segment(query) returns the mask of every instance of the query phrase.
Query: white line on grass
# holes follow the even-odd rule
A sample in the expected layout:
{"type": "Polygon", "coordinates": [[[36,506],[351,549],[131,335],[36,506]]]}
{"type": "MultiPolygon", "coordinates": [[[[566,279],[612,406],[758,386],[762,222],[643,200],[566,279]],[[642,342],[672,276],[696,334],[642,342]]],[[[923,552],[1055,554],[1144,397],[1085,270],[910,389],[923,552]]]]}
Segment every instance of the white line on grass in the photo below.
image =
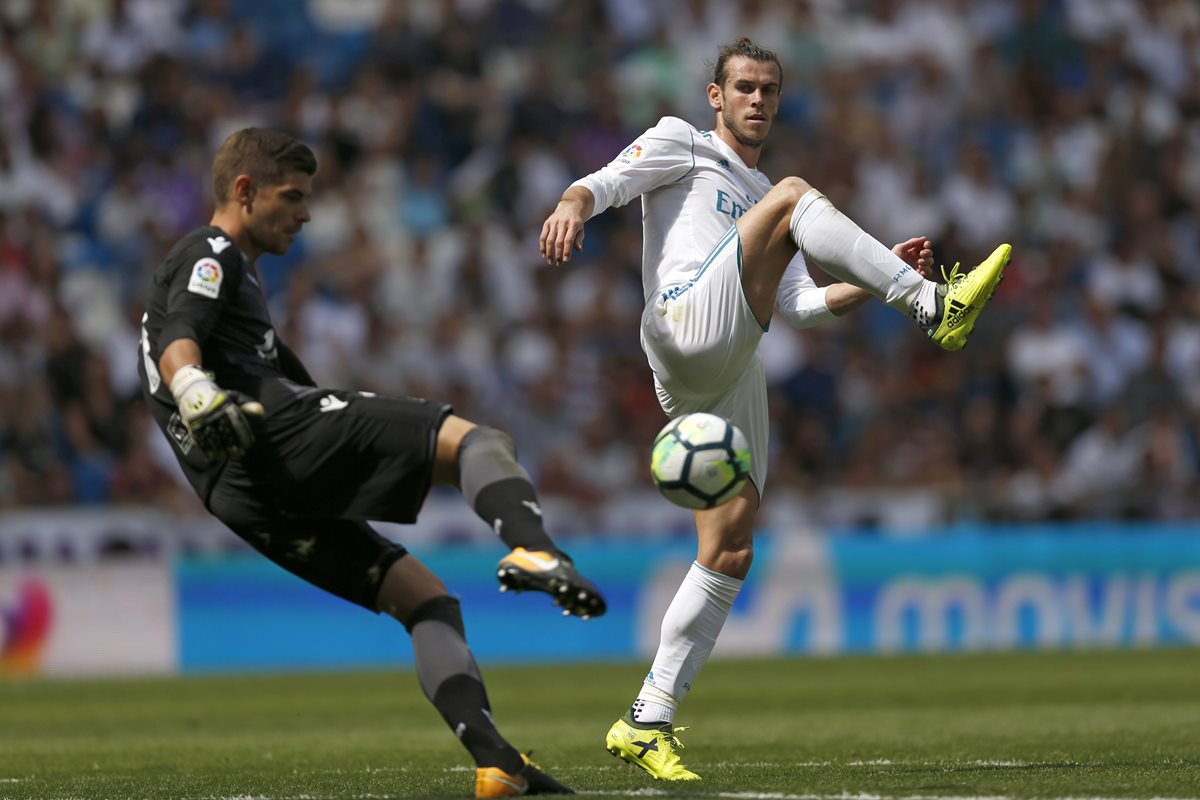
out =
{"type": "MultiPolygon", "coordinates": [[[[689,790],[686,796],[698,798],[726,798],[730,800],[1023,800],[1009,796],[887,795],[869,793],[803,794],[772,792],[715,792],[693,791],[689,790]]],[[[610,796],[654,797],[666,797],[677,796],[677,793],[653,788],[646,788],[630,791],[590,790],[580,790],[580,794],[590,794],[610,796]]],[[[1062,797],[1049,800],[1139,800],[1134,798],[1106,797],[1062,797]]],[[[1199,800],[1195,798],[1154,797],[1142,800],[1199,800]]]]}
{"type": "MultiPolygon", "coordinates": [[[[964,796],[942,795],[885,795],[870,793],[806,794],[774,792],[764,792],[694,791],[689,788],[686,795],[693,798],[722,798],[728,800],[1024,800],[1013,796],[996,795],[964,796]]],[[[635,797],[670,797],[679,796],[677,792],[651,788],[632,790],[578,790],[584,795],[635,797]]],[[[209,796],[203,800],[324,800],[328,795],[299,794],[295,795],[255,795],[209,796]]],[[[1139,798],[1104,797],[1075,797],[1067,796],[1048,800],[1200,800],[1200,798],[1165,797],[1139,798]]],[[[394,794],[356,794],[352,795],[336,795],[351,800],[382,800],[394,798],[394,794]]]]}
{"type": "MultiPolygon", "coordinates": [[[[996,795],[887,795],[871,793],[806,794],[798,793],[738,791],[694,791],[689,785],[686,795],[692,798],[721,798],[725,800],[1025,800],[1014,796],[996,795]]],[[[653,788],[644,788],[633,790],[599,790],[577,789],[580,794],[619,797],[645,797],[649,798],[678,796],[678,792],[653,788]]],[[[294,795],[255,795],[209,796],[201,800],[326,800],[327,795],[298,794],[294,795]]],[[[1200,800],[1200,798],[1174,797],[1130,798],[1114,797],[1081,797],[1065,796],[1046,800],[1200,800]]],[[[350,800],[385,800],[396,797],[392,794],[383,795],[368,793],[349,795],[335,795],[350,800]]]]}
{"type": "MultiPolygon", "coordinates": [[[[844,762],[828,760],[784,761],[731,761],[707,762],[697,765],[707,769],[779,769],[845,767],[968,767],[1002,767],[1023,768],[1038,765],[1037,762],[985,759],[950,763],[938,761],[900,761],[889,759],[872,759],[844,762]]],[[[598,766],[577,767],[566,765],[559,765],[554,768],[554,772],[569,772],[573,770],[583,772],[615,770],[620,771],[629,769],[628,765],[618,763],[598,766]]],[[[457,771],[465,771],[469,769],[455,767],[446,769],[457,771]]]]}

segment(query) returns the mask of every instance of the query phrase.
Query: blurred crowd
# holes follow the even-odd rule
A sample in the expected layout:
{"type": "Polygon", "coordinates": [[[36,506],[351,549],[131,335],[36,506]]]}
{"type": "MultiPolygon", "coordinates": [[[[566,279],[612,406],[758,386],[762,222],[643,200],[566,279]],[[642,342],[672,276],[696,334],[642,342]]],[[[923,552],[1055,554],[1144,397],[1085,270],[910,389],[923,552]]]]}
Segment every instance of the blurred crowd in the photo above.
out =
{"type": "Polygon", "coordinates": [[[773,414],[772,464],[764,504],[819,524],[887,527],[972,519],[1187,518],[1200,513],[1200,6],[1189,0],[237,0],[8,0],[0,5],[0,509],[72,505],[151,505],[202,514],[139,397],[136,369],[142,297],[149,274],[172,244],[211,213],[208,159],[227,133],[250,124],[283,128],[312,144],[319,158],[311,222],[288,255],[259,261],[278,329],[322,385],[445,398],[465,417],[509,430],[542,493],[587,518],[648,487],[648,445],[664,422],[639,345],[641,228],[637,203],[590,222],[582,255],[565,268],[548,268],[536,254],[540,224],[570,181],[603,165],[664,114],[712,127],[704,92],[717,46],[743,35],[778,52],[784,67],[783,106],[760,167],[772,179],[801,175],[884,243],[927,234],[943,262],[973,265],[1004,240],[1016,249],[1006,279],[964,353],[941,353],[903,316],[876,302],[824,329],[796,332],[778,323],[764,340],[773,414]]]}

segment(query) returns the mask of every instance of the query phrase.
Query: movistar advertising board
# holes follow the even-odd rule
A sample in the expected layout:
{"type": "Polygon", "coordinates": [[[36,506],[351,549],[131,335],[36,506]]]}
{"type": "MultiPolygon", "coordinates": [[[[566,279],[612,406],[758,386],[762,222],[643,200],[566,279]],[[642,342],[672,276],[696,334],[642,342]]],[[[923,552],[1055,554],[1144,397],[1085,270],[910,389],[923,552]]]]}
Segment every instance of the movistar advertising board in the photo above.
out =
{"type": "MultiPolygon", "coordinates": [[[[1200,645],[1200,535],[1185,527],[1048,526],[1021,529],[977,528],[938,532],[914,541],[857,536],[816,537],[778,533],[758,538],[754,567],[718,643],[716,655],[864,653],[1200,645]]],[[[650,657],[657,643],[662,615],[695,552],[690,538],[664,541],[598,538],[569,548],[578,565],[607,592],[609,614],[588,622],[561,616],[546,596],[499,594],[493,572],[501,547],[435,550],[418,554],[462,601],[469,642],[481,662],[621,660],[650,657]]],[[[255,555],[233,560],[186,560],[176,570],[179,664],[183,671],[411,665],[408,636],[399,624],[322,593],[255,555]]]]}

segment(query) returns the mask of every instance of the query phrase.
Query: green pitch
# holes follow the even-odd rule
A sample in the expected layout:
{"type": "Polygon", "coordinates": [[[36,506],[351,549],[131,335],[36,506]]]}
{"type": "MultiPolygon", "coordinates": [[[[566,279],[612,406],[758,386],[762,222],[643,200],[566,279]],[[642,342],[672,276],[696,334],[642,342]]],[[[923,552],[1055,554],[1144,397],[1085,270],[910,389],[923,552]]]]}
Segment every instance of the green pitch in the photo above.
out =
{"type": "MultiPolygon", "coordinates": [[[[586,795],[716,797],[750,800],[916,798],[1200,798],[1200,650],[1146,652],[816,660],[718,661],[710,664],[682,712],[685,763],[704,776],[703,782],[667,787],[609,756],[601,745],[607,728],[632,699],[645,665],[485,668],[496,718],[504,733],[551,772],[586,795]]],[[[422,695],[411,672],[100,681],[0,681],[0,798],[264,799],[469,797],[474,777],[464,752],[422,695]]]]}

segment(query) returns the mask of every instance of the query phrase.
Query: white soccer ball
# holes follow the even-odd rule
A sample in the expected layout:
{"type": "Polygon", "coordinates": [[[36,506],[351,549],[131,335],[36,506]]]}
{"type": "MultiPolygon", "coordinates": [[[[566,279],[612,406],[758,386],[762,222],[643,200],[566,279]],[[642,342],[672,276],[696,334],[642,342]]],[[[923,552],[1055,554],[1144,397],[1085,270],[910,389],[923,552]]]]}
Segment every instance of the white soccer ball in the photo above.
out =
{"type": "Polygon", "coordinates": [[[654,441],[651,462],[651,474],[655,484],[666,498],[677,505],[691,509],[707,509],[723,504],[741,491],[749,477],[751,454],[747,439],[741,430],[725,418],[710,413],[693,413],[676,418],[664,427],[654,441]]]}

